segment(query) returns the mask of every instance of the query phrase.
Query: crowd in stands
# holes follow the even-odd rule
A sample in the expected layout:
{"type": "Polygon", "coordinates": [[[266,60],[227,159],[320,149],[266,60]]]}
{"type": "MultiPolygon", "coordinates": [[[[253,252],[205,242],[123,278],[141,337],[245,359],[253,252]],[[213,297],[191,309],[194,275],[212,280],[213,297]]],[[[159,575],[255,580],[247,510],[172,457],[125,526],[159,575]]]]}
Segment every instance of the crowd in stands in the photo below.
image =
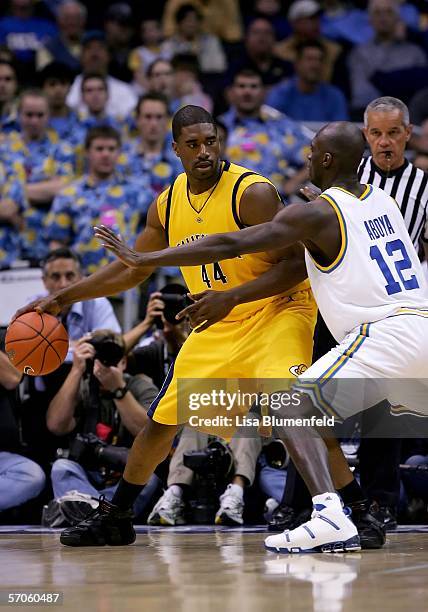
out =
{"type": "MultiPolygon", "coordinates": [[[[418,168],[428,171],[428,4],[422,0],[160,0],[156,2],[93,0],[8,0],[0,5],[0,270],[27,263],[41,267],[47,294],[101,268],[114,258],[93,237],[93,227],[103,223],[131,242],[145,224],[149,205],[183,170],[172,148],[171,121],[173,113],[186,104],[200,105],[215,115],[224,158],[269,177],[286,203],[307,181],[306,160],[315,126],[348,119],[362,123],[365,106],[379,96],[395,96],[409,105],[411,122],[420,127],[411,138],[407,154],[418,168]]],[[[0,521],[13,520],[13,511],[31,504],[27,520],[40,516],[41,505],[47,504],[45,524],[63,526],[83,515],[99,493],[110,494],[118,480],[118,468],[100,468],[55,454],[58,448],[67,449],[77,433],[94,433],[103,443],[128,448],[147,419],[147,411],[188,331],[165,321],[161,294],[153,293],[141,322],[124,335],[109,302],[104,298],[75,305],[61,316],[71,338],[71,349],[63,366],[53,375],[22,381],[0,350],[0,521]],[[111,366],[99,361],[90,335],[98,331],[122,349],[121,358],[111,366]],[[85,416],[94,377],[97,381],[99,419],[95,423],[85,416]],[[86,363],[92,359],[96,363],[89,377],[86,363]],[[118,388],[126,390],[124,396],[114,396],[118,388]]],[[[244,494],[258,479],[273,508],[280,502],[286,476],[285,463],[272,475],[260,440],[241,438],[231,446],[235,463],[227,488],[220,491],[216,521],[243,524],[244,494]]],[[[183,524],[185,501],[193,476],[181,459],[184,451],[204,447],[207,438],[182,439],[171,463],[159,469],[134,509],[152,524],[183,524]],[[158,501],[162,485],[167,490],[158,501]]],[[[427,519],[428,481],[423,470],[415,479],[409,470],[403,477],[407,498],[422,500],[427,519]]],[[[406,449],[409,464],[427,465],[428,448],[424,445],[406,449]]]]}

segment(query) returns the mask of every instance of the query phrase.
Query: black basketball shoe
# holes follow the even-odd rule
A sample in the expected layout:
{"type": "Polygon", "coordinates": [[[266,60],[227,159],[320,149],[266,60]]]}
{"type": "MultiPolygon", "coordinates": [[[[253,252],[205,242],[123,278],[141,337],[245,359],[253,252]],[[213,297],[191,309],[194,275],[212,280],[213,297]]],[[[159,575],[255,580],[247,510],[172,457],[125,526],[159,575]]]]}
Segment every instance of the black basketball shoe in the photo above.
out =
{"type": "Polygon", "coordinates": [[[117,507],[106,500],[101,495],[99,506],[87,515],[86,518],[76,525],[63,531],[60,536],[60,541],[63,545],[70,546],[102,546],[106,545],[115,546],[128,545],[133,543],[137,537],[132,522],[133,514],[131,510],[122,510],[117,507]]]}
{"type": "Polygon", "coordinates": [[[346,504],[348,508],[350,508],[352,513],[351,518],[357,528],[360,539],[361,549],[377,549],[382,548],[386,540],[386,530],[384,525],[373,514],[369,508],[369,504],[368,500],[362,500],[360,501],[346,504]]]}
{"type": "Polygon", "coordinates": [[[281,504],[273,513],[268,525],[268,531],[279,532],[287,530],[292,530],[310,519],[311,511],[310,509],[304,510],[297,514],[293,508],[287,505],[283,505],[281,504]]]}

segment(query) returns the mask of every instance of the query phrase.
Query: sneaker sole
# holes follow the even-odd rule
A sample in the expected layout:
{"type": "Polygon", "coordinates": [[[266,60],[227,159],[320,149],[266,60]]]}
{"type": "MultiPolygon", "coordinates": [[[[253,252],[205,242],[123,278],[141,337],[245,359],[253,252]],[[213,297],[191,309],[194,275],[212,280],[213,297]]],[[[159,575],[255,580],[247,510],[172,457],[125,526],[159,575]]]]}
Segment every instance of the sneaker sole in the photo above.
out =
{"type": "Polygon", "coordinates": [[[169,520],[164,517],[159,515],[160,514],[156,514],[155,516],[147,521],[148,526],[163,526],[168,527],[181,526],[186,524],[185,520],[183,519],[179,519],[174,522],[169,521],[169,520]]]}
{"type": "Polygon", "coordinates": [[[222,514],[215,517],[215,524],[217,525],[232,526],[243,526],[243,521],[241,522],[236,521],[230,518],[226,513],[222,513],[222,514]]]}
{"type": "Polygon", "coordinates": [[[271,552],[282,554],[293,554],[316,553],[332,553],[355,552],[359,552],[361,549],[360,540],[358,536],[354,536],[346,541],[337,541],[317,546],[312,548],[304,549],[300,547],[292,547],[288,548],[284,547],[274,547],[265,545],[265,549],[271,552]]]}

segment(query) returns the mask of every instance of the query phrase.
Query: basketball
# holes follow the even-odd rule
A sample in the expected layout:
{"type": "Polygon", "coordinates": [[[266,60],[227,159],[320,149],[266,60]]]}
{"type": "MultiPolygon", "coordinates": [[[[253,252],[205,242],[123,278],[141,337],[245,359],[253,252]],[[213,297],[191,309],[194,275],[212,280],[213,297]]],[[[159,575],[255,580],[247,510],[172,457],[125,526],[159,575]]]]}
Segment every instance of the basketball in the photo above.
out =
{"type": "Polygon", "coordinates": [[[29,312],[20,316],[9,325],[5,338],[5,346],[6,352],[12,364],[19,370],[28,375],[35,376],[49,374],[58,368],[63,362],[67,354],[69,341],[67,333],[61,322],[53,316],[48,314],[40,314],[36,312],[29,312]]]}

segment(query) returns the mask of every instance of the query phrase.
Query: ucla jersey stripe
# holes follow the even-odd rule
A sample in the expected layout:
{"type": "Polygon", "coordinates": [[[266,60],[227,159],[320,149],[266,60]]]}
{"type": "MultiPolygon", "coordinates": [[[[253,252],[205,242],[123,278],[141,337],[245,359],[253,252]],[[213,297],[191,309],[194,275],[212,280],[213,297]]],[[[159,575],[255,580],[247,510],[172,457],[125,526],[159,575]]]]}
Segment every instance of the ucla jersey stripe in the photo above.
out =
{"type": "Polygon", "coordinates": [[[320,198],[321,197],[328,201],[335,211],[338,219],[340,228],[341,236],[341,247],[338,254],[336,258],[330,265],[326,266],[322,266],[316,262],[314,258],[309,254],[315,265],[318,270],[324,273],[331,273],[339,266],[343,259],[345,255],[347,248],[348,241],[346,223],[343,215],[336,201],[330,196],[325,194],[321,194],[320,198]]]}
{"type": "Polygon", "coordinates": [[[344,352],[319,378],[321,386],[323,385],[342,368],[345,363],[357,352],[364,342],[368,336],[368,324],[365,324],[360,327],[360,332],[358,336],[344,352]],[[367,326],[365,330],[362,329],[367,326]]]}
{"type": "Polygon", "coordinates": [[[310,396],[315,406],[324,414],[328,416],[333,416],[337,422],[342,422],[343,418],[339,415],[323,396],[322,391],[323,385],[336,374],[343,366],[361,347],[364,342],[369,336],[370,323],[361,324],[358,336],[340,356],[336,360],[316,381],[306,382],[304,379],[293,385],[293,389],[295,389],[310,396]]]}
{"type": "Polygon", "coordinates": [[[342,422],[344,420],[342,418],[325,399],[322,394],[322,391],[319,384],[316,382],[307,382],[303,381],[293,385],[293,391],[296,390],[304,394],[309,396],[312,402],[317,409],[323,414],[329,417],[333,416],[338,422],[342,422]]]}
{"type": "Polygon", "coordinates": [[[366,184],[363,193],[359,196],[357,196],[344,188],[338,186],[334,186],[329,189],[336,189],[341,191],[361,201],[365,200],[371,194],[373,190],[372,185],[366,184]]]}

